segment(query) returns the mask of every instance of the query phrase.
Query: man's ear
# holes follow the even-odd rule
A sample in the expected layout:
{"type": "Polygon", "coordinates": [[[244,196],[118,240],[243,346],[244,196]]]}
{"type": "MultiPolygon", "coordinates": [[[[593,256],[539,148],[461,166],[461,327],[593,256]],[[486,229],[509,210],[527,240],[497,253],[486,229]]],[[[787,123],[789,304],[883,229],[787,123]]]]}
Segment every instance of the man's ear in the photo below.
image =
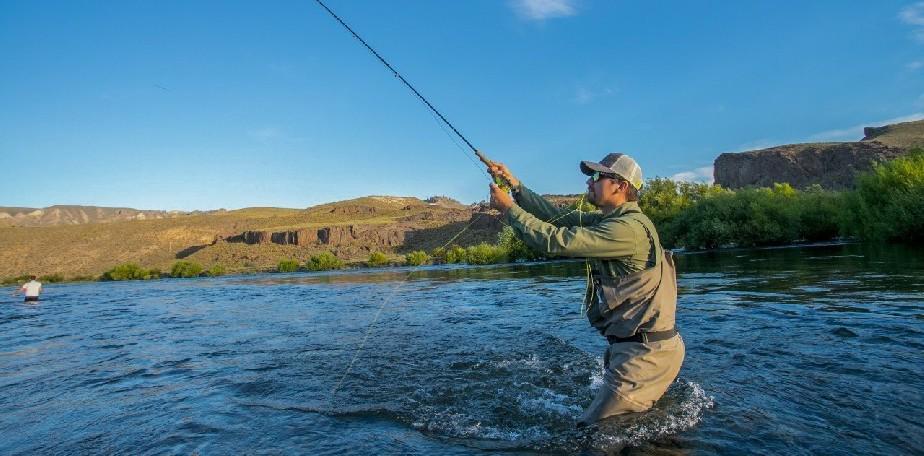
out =
{"type": "Polygon", "coordinates": [[[628,182],[626,181],[621,180],[617,180],[617,184],[613,192],[613,196],[614,195],[618,194],[627,190],[628,182]],[[626,188],[623,187],[623,184],[625,184],[626,188]]]}

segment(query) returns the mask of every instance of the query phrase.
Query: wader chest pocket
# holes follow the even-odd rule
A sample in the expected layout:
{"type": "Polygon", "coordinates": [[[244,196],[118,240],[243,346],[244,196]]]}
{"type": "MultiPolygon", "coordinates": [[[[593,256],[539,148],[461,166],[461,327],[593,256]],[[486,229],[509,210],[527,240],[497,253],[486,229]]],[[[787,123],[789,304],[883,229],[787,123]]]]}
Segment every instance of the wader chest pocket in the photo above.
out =
{"type": "Polygon", "coordinates": [[[623,277],[600,277],[597,291],[602,299],[601,314],[620,308],[621,313],[625,313],[630,319],[635,312],[642,312],[656,292],[660,283],[661,267],[657,266],[636,272],[623,277]]]}

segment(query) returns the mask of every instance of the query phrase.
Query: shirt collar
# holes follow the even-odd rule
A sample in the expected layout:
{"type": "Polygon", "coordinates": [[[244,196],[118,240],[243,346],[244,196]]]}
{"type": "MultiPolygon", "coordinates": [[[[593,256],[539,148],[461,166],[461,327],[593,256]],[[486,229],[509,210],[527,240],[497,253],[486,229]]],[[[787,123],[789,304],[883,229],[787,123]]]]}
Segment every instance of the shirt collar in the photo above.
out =
{"type": "Polygon", "coordinates": [[[638,202],[634,201],[628,201],[617,207],[613,211],[603,216],[607,218],[612,217],[619,217],[629,212],[641,212],[638,202]]]}

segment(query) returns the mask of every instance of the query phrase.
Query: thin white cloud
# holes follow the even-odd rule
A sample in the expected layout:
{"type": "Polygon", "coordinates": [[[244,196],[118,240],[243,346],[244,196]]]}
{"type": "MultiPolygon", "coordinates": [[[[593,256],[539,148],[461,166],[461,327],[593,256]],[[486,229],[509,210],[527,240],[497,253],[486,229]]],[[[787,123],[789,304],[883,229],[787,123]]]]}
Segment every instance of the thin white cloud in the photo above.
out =
{"type": "Polygon", "coordinates": [[[710,165],[683,172],[677,173],[671,176],[670,179],[676,181],[690,182],[712,184],[714,183],[714,167],[710,165]]]}
{"type": "Polygon", "coordinates": [[[924,119],[924,113],[919,112],[908,115],[884,120],[864,123],[841,129],[828,130],[811,135],[808,138],[813,141],[858,141],[864,136],[863,131],[864,127],[871,126],[878,126],[920,120],[924,119]]]}
{"type": "Polygon", "coordinates": [[[509,3],[514,12],[522,19],[534,21],[542,21],[548,19],[577,15],[576,0],[511,0],[509,3]]]}
{"type": "Polygon", "coordinates": [[[916,28],[911,33],[915,40],[921,43],[924,43],[924,2],[917,2],[902,9],[899,14],[899,19],[904,23],[916,28]]]}
{"type": "Polygon", "coordinates": [[[279,138],[282,135],[280,129],[273,127],[265,127],[257,129],[248,131],[247,134],[252,138],[258,141],[268,141],[279,138]]]}
{"type": "Polygon", "coordinates": [[[783,142],[776,140],[765,138],[760,139],[744,143],[727,152],[730,153],[744,152],[769,148],[782,144],[783,142]]]}
{"type": "Polygon", "coordinates": [[[899,16],[902,21],[903,22],[911,25],[924,26],[924,2],[918,2],[902,9],[899,16]]]}
{"type": "Polygon", "coordinates": [[[573,101],[579,104],[588,104],[600,98],[608,97],[613,95],[616,93],[615,89],[608,87],[594,90],[583,86],[579,86],[576,91],[573,101]]]}

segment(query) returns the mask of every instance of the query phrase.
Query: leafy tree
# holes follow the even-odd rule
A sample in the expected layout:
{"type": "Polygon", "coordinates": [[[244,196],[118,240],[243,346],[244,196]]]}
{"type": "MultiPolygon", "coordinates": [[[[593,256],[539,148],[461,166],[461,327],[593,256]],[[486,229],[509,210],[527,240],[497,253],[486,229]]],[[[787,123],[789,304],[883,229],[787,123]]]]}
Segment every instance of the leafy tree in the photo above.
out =
{"type": "Polygon", "coordinates": [[[847,207],[848,195],[844,193],[825,190],[815,184],[799,194],[798,213],[799,239],[814,242],[834,239],[843,232],[842,221],[847,207]]]}
{"type": "Polygon", "coordinates": [[[701,183],[679,182],[664,178],[656,178],[647,181],[640,196],[639,205],[643,212],[650,218],[657,228],[662,244],[668,247],[677,247],[679,235],[687,228],[675,222],[679,215],[686,210],[708,198],[732,193],[718,186],[701,183]]]}
{"type": "Polygon", "coordinates": [[[918,148],[897,159],[877,165],[869,173],[859,176],[856,191],[849,200],[850,214],[846,219],[845,226],[847,231],[864,239],[877,241],[884,240],[915,242],[924,242],[924,149],[918,148]]]}

